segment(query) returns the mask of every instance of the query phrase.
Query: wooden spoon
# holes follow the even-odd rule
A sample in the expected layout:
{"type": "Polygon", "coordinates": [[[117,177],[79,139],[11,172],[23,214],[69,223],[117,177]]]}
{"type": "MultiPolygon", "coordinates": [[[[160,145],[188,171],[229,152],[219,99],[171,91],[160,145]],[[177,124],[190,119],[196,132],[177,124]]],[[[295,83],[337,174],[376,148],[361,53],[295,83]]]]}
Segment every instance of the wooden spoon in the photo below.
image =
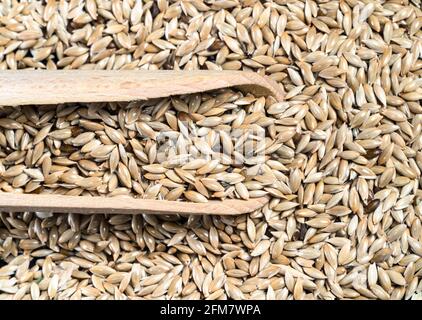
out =
{"type": "Polygon", "coordinates": [[[281,86],[271,79],[251,72],[233,71],[135,71],[72,70],[47,71],[21,70],[17,71],[0,71],[0,105],[14,106],[19,105],[54,104],[80,102],[104,102],[142,100],[208,91],[223,88],[235,87],[245,92],[250,92],[257,96],[274,96],[277,100],[282,101],[284,95],[281,86]]]}
{"type": "MultiPolygon", "coordinates": [[[[257,96],[266,96],[271,95],[278,101],[282,101],[284,93],[280,85],[269,78],[260,76],[255,73],[239,71],[104,71],[94,70],[38,71],[19,70],[21,71],[0,71],[0,105],[7,106],[52,104],[82,102],[105,102],[142,100],[208,91],[222,88],[235,87],[244,92],[250,92],[257,96]]],[[[248,200],[227,199],[222,201],[214,200],[204,203],[141,199],[123,196],[115,197],[102,197],[68,196],[52,194],[25,194],[0,192],[0,209],[9,212],[40,211],[63,213],[80,213],[84,214],[107,213],[138,214],[142,213],[153,214],[200,214],[233,215],[252,212],[259,209],[269,201],[267,197],[255,198],[248,200]]]]}

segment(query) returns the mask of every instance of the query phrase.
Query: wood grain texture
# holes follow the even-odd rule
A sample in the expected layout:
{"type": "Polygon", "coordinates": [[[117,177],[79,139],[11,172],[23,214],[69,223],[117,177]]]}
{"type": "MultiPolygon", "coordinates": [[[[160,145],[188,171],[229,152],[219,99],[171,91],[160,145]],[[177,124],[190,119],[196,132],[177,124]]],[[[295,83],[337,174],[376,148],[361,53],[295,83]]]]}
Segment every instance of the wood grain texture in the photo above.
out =
{"type": "Polygon", "coordinates": [[[11,106],[22,105],[53,104],[79,102],[102,102],[121,101],[144,100],[154,98],[166,97],[174,95],[187,94],[223,88],[236,87],[243,91],[250,92],[258,96],[272,95],[280,102],[283,98],[283,88],[270,78],[261,76],[255,73],[239,71],[210,71],[206,70],[198,71],[151,71],[135,70],[118,71],[90,70],[20,70],[18,71],[0,71],[0,105],[7,105],[11,106]]]}
{"type": "Polygon", "coordinates": [[[265,197],[253,199],[247,201],[243,200],[230,199],[222,201],[213,200],[206,203],[196,203],[160,200],[138,199],[130,197],[118,196],[120,197],[96,197],[74,196],[47,194],[24,194],[6,193],[0,192],[0,207],[2,211],[11,212],[39,211],[61,213],[102,214],[179,214],[206,215],[234,215],[252,212],[259,209],[268,202],[268,198],[265,197]]]}

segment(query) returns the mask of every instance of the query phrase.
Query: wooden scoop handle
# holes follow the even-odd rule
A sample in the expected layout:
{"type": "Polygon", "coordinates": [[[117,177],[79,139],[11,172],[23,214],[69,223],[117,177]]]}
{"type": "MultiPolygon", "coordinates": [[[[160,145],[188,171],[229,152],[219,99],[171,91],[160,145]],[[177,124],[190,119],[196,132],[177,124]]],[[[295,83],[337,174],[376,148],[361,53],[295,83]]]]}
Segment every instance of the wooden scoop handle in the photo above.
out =
{"type": "Polygon", "coordinates": [[[236,87],[243,91],[250,92],[258,96],[265,96],[272,95],[280,102],[283,98],[283,92],[282,87],[270,78],[261,76],[255,73],[238,71],[141,71],[125,70],[121,71],[85,70],[48,71],[44,70],[22,70],[18,71],[0,71],[0,105],[7,105],[11,106],[22,105],[53,104],[79,102],[104,102],[142,100],[164,97],[175,95],[188,94],[223,88],[236,87]]]}
{"type": "MultiPolygon", "coordinates": [[[[281,86],[269,78],[260,76],[255,73],[236,71],[100,71],[82,70],[48,71],[18,70],[20,71],[0,71],[0,105],[12,106],[68,103],[77,102],[105,102],[143,100],[184,94],[188,94],[223,88],[236,87],[243,91],[250,92],[258,96],[273,95],[278,101],[282,101],[284,93],[281,86]]],[[[266,197],[247,200],[241,200],[231,199],[222,201],[214,200],[204,203],[198,203],[156,200],[137,199],[128,197],[81,197],[50,194],[29,194],[7,193],[0,192],[0,209],[11,212],[34,211],[43,211],[63,213],[115,213],[136,214],[140,213],[163,214],[205,214],[232,215],[252,212],[259,209],[269,201],[266,197]]]]}
{"type": "Polygon", "coordinates": [[[174,201],[143,199],[132,198],[128,196],[102,197],[71,196],[50,194],[28,194],[6,193],[0,192],[0,207],[2,211],[15,212],[36,211],[62,213],[99,214],[139,214],[143,213],[148,214],[181,214],[204,215],[236,215],[255,211],[259,209],[268,202],[268,198],[264,197],[247,200],[230,199],[222,201],[214,200],[204,203],[197,203],[174,201]]]}

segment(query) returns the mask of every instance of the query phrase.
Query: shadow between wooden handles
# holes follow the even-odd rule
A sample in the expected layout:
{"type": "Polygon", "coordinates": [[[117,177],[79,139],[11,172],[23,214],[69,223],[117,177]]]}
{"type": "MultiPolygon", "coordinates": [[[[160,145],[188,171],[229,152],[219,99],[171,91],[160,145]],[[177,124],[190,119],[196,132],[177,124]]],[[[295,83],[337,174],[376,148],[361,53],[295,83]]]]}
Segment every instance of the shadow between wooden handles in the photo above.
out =
{"type": "MultiPolygon", "coordinates": [[[[95,71],[87,70],[45,71],[22,70],[18,71],[0,71],[0,104],[9,106],[51,104],[79,102],[101,102],[141,100],[201,92],[222,88],[235,87],[258,96],[274,96],[277,101],[282,101],[284,95],[282,87],[274,81],[267,77],[263,77],[255,73],[239,71],[95,71]]],[[[269,201],[267,197],[245,200],[230,199],[222,201],[214,200],[204,203],[198,203],[141,199],[126,197],[101,197],[69,196],[50,194],[29,194],[7,193],[0,192],[0,210],[12,212],[35,211],[41,211],[63,213],[80,213],[84,214],[107,213],[138,214],[142,213],[153,214],[195,214],[234,215],[252,212],[259,209],[269,201]]]]}

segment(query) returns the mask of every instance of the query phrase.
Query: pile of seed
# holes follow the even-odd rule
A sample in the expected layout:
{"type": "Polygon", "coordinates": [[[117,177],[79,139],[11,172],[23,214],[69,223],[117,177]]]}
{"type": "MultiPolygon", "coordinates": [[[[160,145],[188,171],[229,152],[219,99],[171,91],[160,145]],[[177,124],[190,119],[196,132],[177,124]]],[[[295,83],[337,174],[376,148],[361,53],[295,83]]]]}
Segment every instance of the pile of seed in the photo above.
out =
{"type": "MultiPolygon", "coordinates": [[[[170,299],[399,299],[420,298],[422,289],[422,206],[421,202],[422,138],[422,14],[420,0],[292,0],[262,1],[252,0],[182,1],[89,0],[53,1],[30,3],[6,0],[0,3],[0,69],[42,68],[55,69],[180,69],[247,70],[270,76],[286,89],[286,102],[275,104],[270,99],[250,101],[250,105],[231,107],[207,118],[244,111],[250,114],[236,121],[240,126],[256,124],[266,131],[264,140],[252,139],[253,143],[274,144],[278,147],[265,154],[263,163],[247,164],[275,181],[271,184],[258,180],[252,188],[269,194],[271,200],[263,209],[248,215],[222,217],[216,216],[130,216],[29,213],[0,213],[0,298],[87,299],[161,298],[170,299]],[[278,190],[281,194],[274,195],[268,189],[278,190]],[[256,111],[265,122],[255,118],[256,111]]],[[[76,108],[89,109],[88,105],[50,110],[51,117],[42,127],[56,116],[44,146],[52,160],[74,152],[72,142],[78,130],[86,130],[71,123],[85,118],[76,108]],[[76,127],[68,138],[61,140],[50,136],[64,124],[76,127]]],[[[18,109],[19,116],[5,106],[1,108],[6,117],[21,124],[24,128],[3,128],[2,159],[31,149],[21,150],[23,135],[28,148],[41,127],[30,118],[39,111],[25,113],[26,108],[18,109]]],[[[107,124],[105,117],[93,122],[103,123],[96,139],[106,146],[113,141],[109,134],[118,130],[128,142],[116,105],[94,107],[97,115],[107,110],[113,121],[107,124]]],[[[91,171],[75,163],[55,163],[51,167],[72,166],[84,180],[91,171]]],[[[33,155],[20,163],[29,173],[43,167],[31,162],[33,155]]],[[[130,143],[125,150],[141,169],[146,161],[138,159],[130,143]]],[[[130,125],[126,130],[139,138],[148,135],[130,125]]],[[[65,192],[66,186],[49,187],[39,183],[45,190],[65,192]]],[[[98,172],[112,176],[106,160],[98,172]]],[[[152,119],[141,119],[143,123],[154,121],[154,112],[145,111],[152,119]]],[[[186,97],[188,111],[197,98],[186,97]]],[[[129,189],[117,176],[117,188],[129,189]]],[[[236,99],[256,99],[234,92],[236,99]]],[[[2,186],[13,184],[11,177],[3,179],[2,186]]],[[[77,185],[80,194],[94,192],[77,185]]],[[[14,166],[12,156],[3,167],[14,166]]],[[[191,120],[199,127],[202,116],[191,120]]],[[[206,133],[221,130],[206,126],[206,133]]],[[[241,195],[236,187],[231,196],[241,195]]],[[[124,161],[117,146],[120,163],[124,161]]],[[[127,111],[130,105],[118,105],[127,111]]],[[[63,157],[64,161],[81,161],[63,157]]],[[[24,170],[28,180],[34,178],[24,170]]]]}
{"type": "Polygon", "coordinates": [[[128,195],[149,199],[178,200],[182,198],[195,202],[207,202],[209,198],[219,199],[232,198],[248,199],[270,194],[278,198],[286,198],[284,194],[293,194],[288,185],[289,179],[278,170],[288,171],[283,162],[289,163],[294,153],[292,149],[282,145],[297,133],[295,126],[283,126],[286,120],[278,116],[284,110],[291,113],[288,103],[275,103],[272,98],[256,98],[251,95],[245,96],[230,90],[140,102],[56,105],[12,107],[4,107],[0,114],[0,190],[7,192],[42,193],[89,196],[105,195],[109,196],[128,195]],[[282,160],[273,162],[272,158],[282,160]]]}

